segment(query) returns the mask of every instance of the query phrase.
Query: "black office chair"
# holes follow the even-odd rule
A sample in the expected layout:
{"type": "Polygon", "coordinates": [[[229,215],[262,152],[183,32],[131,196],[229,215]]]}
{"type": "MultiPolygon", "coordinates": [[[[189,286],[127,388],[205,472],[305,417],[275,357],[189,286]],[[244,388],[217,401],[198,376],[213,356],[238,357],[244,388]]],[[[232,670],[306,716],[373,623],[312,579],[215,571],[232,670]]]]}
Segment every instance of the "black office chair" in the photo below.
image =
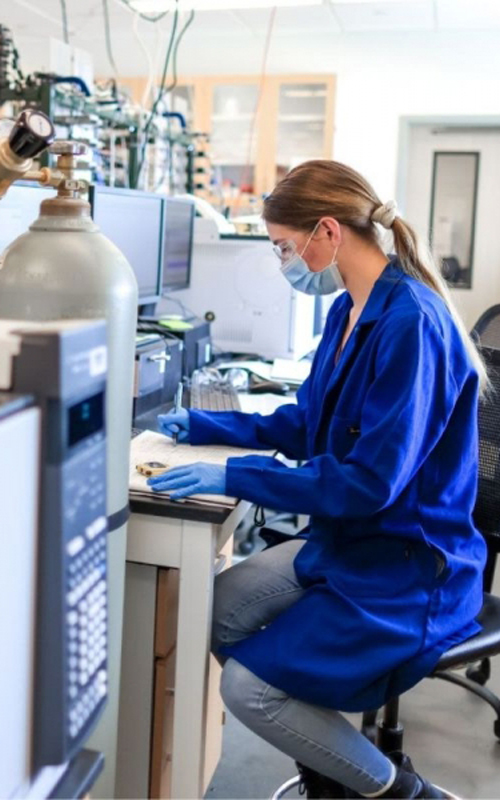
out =
{"type": "Polygon", "coordinates": [[[480,347],[486,347],[500,349],[500,303],[486,310],[476,322],[471,332],[472,337],[480,347]]]}
{"type": "MultiPolygon", "coordinates": [[[[498,553],[500,541],[500,351],[492,348],[481,348],[492,384],[492,389],[485,400],[481,402],[479,412],[479,473],[478,494],[474,515],[476,524],[486,538],[489,552],[498,553]]],[[[483,607],[478,617],[483,629],[468,640],[453,647],[442,655],[433,671],[428,677],[442,679],[467,689],[487,702],[497,714],[494,723],[494,734],[500,740],[500,699],[480,683],[452,670],[484,660],[500,653],[500,599],[485,591],[483,607]]],[[[378,709],[363,713],[362,732],[385,753],[402,750],[404,729],[399,720],[399,697],[393,697],[384,707],[378,720],[378,709]]],[[[296,776],[280,786],[272,796],[272,800],[278,800],[300,783],[300,777],[296,776]]],[[[492,572],[485,580],[492,580],[492,572]]]]}
{"type": "MultiPolygon", "coordinates": [[[[471,336],[476,342],[479,348],[492,348],[500,350],[500,303],[486,310],[476,322],[471,332],[471,336]]],[[[488,549],[488,558],[484,575],[484,591],[490,593],[496,566],[497,555],[500,548],[500,538],[498,532],[487,533],[488,549]]],[[[489,659],[485,658],[477,665],[472,665],[466,670],[467,677],[483,686],[490,677],[491,669],[489,659]]],[[[492,384],[496,382],[494,366],[489,358],[490,367],[492,374],[492,384]]],[[[480,518],[476,521],[481,530],[486,529],[480,518]]]]}

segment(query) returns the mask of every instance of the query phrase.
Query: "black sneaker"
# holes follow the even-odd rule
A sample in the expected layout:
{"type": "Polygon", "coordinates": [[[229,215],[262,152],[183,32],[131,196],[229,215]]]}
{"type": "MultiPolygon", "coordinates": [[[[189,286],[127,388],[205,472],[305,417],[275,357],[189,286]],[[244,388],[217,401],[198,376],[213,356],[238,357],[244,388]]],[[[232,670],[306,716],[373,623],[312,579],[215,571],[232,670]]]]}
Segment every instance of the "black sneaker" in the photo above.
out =
{"type": "Polygon", "coordinates": [[[394,751],[387,754],[387,756],[397,768],[397,774],[394,783],[390,788],[385,796],[395,798],[417,798],[433,800],[433,799],[450,800],[460,800],[457,796],[429,782],[423,778],[416,772],[409,756],[401,751],[394,751]],[[407,781],[410,776],[414,777],[414,781],[407,781]],[[406,791],[411,793],[401,793],[406,791]]]}
{"type": "Polygon", "coordinates": [[[350,791],[342,784],[296,761],[296,765],[300,776],[299,790],[299,794],[304,795],[308,798],[319,800],[330,798],[330,799],[341,800],[351,796],[346,793],[350,791]]]}

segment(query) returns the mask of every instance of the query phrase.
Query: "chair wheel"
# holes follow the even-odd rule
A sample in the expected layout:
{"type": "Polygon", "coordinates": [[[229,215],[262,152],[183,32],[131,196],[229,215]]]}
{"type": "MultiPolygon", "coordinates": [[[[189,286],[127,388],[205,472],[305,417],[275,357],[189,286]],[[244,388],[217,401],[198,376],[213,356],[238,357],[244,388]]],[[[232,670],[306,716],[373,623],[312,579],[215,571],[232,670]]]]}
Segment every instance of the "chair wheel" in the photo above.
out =
{"type": "Polygon", "coordinates": [[[472,681],[479,685],[484,686],[487,682],[490,676],[490,671],[488,662],[480,662],[479,666],[469,666],[466,671],[466,676],[472,681]]]}
{"type": "Polygon", "coordinates": [[[238,548],[238,552],[243,555],[248,555],[252,553],[255,548],[255,542],[248,539],[244,539],[239,543],[238,548]]]}
{"type": "Polygon", "coordinates": [[[500,740],[500,719],[496,719],[494,723],[494,733],[496,737],[496,738],[500,740]]]}

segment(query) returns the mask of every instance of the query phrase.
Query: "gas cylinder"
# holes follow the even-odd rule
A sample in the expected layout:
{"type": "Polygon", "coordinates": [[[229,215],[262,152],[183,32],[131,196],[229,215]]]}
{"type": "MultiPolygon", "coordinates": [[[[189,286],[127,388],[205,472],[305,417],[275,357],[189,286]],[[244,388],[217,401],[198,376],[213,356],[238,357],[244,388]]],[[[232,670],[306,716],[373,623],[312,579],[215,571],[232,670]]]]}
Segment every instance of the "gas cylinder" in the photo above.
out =
{"type": "Polygon", "coordinates": [[[48,320],[104,318],[107,323],[108,357],[108,378],[106,404],[107,449],[107,509],[109,529],[108,546],[109,649],[108,668],[110,679],[108,706],[90,745],[104,751],[107,765],[96,796],[112,797],[114,793],[114,771],[118,709],[121,639],[125,573],[126,537],[126,521],[128,514],[128,483],[135,341],[138,301],[137,283],[131,266],[116,246],[101,233],[91,219],[90,205],[71,189],[76,157],[83,146],[73,142],[55,142],[50,150],[58,154],[58,169],[66,177],[55,196],[42,202],[38,219],[6,249],[0,275],[0,319],[48,320]]]}

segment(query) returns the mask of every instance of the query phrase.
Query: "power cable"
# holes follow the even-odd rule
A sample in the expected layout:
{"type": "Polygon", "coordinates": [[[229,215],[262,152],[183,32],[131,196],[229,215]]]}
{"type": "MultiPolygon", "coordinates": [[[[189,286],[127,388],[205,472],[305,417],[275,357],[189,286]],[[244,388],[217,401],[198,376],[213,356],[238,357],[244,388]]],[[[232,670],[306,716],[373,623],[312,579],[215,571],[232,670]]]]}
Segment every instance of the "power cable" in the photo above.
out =
{"type": "Polygon", "coordinates": [[[176,0],[176,4],[170,37],[166,53],[159,91],[143,130],[143,142],[141,150],[141,156],[134,181],[134,186],[136,189],[142,169],[144,165],[147,142],[147,135],[158,106],[163,97],[167,72],[174,43],[178,20],[179,13],[178,4],[178,0],[176,0]]]}
{"type": "Polygon", "coordinates": [[[193,22],[195,17],[195,12],[193,8],[186,22],[180,32],[174,47],[172,63],[172,73],[173,79],[171,84],[164,90],[164,94],[173,91],[177,85],[178,76],[177,73],[177,55],[179,46],[184,35],[193,22]]]}
{"type": "Polygon", "coordinates": [[[109,61],[116,78],[118,74],[117,68],[113,57],[111,41],[111,35],[109,15],[109,11],[108,0],[102,0],[102,4],[104,20],[105,34],[106,50],[109,61]]]}
{"type": "Polygon", "coordinates": [[[276,6],[271,9],[262,60],[261,75],[257,98],[249,130],[249,139],[248,144],[247,159],[243,170],[238,193],[235,204],[234,212],[236,212],[240,204],[243,186],[247,183],[251,165],[252,149],[256,123],[262,97],[267,74],[266,75],[268,57],[277,8],[276,6]]]}
{"type": "Polygon", "coordinates": [[[155,23],[158,22],[167,16],[169,12],[168,10],[159,14],[153,15],[144,14],[136,9],[131,5],[130,0],[119,0],[119,2],[126,6],[129,10],[136,14],[143,19],[149,22],[155,23]]]}
{"type": "Polygon", "coordinates": [[[66,0],[60,0],[61,9],[62,17],[63,36],[65,44],[69,44],[68,18],[67,13],[66,0]]]}
{"type": "MultiPolygon", "coordinates": [[[[174,46],[172,62],[172,82],[164,91],[164,95],[174,91],[178,81],[177,70],[177,55],[179,46],[185,33],[192,23],[196,12],[192,9],[188,18],[178,36],[174,46]]],[[[167,129],[168,145],[169,149],[168,154],[168,164],[167,169],[169,176],[169,191],[173,194],[173,143],[171,133],[171,117],[167,116],[167,129]]]]}

